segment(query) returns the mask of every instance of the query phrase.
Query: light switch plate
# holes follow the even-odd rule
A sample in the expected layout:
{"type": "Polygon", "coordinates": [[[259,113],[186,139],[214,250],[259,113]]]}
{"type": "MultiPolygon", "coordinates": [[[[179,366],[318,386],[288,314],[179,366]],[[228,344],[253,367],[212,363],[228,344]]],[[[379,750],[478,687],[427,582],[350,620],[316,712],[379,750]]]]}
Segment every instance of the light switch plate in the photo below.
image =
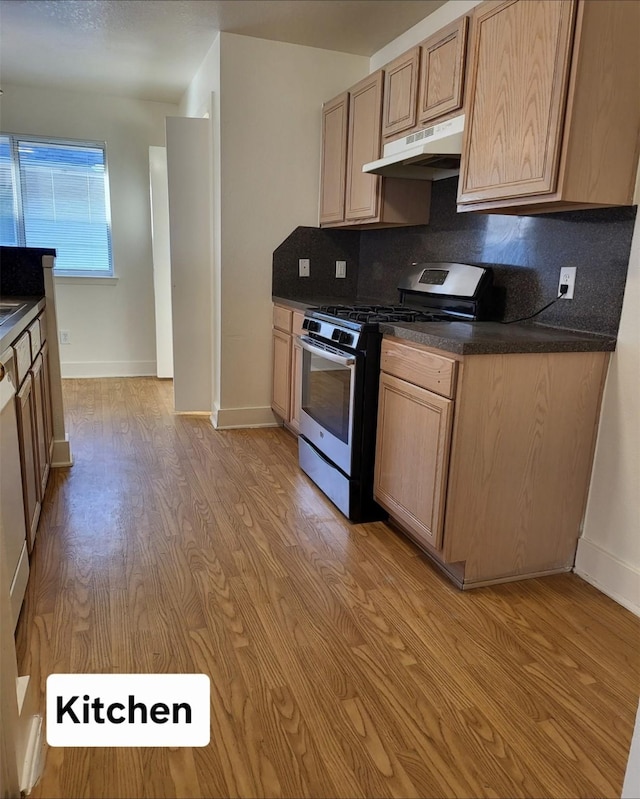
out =
{"type": "Polygon", "coordinates": [[[310,259],[299,259],[299,277],[310,277],[310,259]]]}
{"type": "Polygon", "coordinates": [[[335,263],[336,269],[335,274],[336,278],[346,278],[346,271],[347,261],[338,261],[338,259],[335,263]]]}

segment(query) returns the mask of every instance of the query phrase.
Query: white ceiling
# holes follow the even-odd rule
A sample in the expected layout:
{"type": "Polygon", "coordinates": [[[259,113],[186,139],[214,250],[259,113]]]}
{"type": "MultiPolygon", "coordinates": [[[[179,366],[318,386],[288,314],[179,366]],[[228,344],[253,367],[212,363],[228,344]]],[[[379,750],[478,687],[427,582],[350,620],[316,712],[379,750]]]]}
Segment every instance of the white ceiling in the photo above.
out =
{"type": "Polygon", "coordinates": [[[3,83],[63,88],[133,96],[174,103],[179,100],[212,43],[218,30],[369,56],[443,4],[444,0],[225,0],[221,2],[213,0],[0,0],[0,77],[3,83]]]}

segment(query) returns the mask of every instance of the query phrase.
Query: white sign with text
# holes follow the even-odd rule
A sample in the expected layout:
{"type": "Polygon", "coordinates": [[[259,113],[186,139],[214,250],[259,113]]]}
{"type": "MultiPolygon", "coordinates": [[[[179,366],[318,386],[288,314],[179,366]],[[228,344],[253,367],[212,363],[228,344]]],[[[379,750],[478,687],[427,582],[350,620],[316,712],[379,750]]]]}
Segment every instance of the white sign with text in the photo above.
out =
{"type": "Polygon", "coordinates": [[[46,704],[47,743],[55,747],[198,747],[208,745],[210,738],[210,678],[203,674],[52,674],[47,679],[46,704]]]}

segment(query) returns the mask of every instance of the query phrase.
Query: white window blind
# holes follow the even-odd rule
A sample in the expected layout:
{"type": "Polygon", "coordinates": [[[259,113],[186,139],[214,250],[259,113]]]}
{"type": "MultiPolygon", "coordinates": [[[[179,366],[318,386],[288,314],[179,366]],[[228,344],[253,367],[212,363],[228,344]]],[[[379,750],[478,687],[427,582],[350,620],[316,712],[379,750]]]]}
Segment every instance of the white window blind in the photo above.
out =
{"type": "MultiPolygon", "coordinates": [[[[104,145],[96,143],[80,143],[5,136],[0,141],[0,171],[4,168],[2,140],[9,139],[8,175],[13,171],[12,195],[14,225],[17,229],[19,242],[31,247],[54,247],[57,252],[55,273],[70,275],[113,275],[104,145]]],[[[10,231],[8,223],[6,237],[4,229],[5,202],[3,193],[3,219],[2,244],[9,243],[10,231]]],[[[9,209],[9,198],[5,203],[9,209]]]]}
{"type": "Polygon", "coordinates": [[[15,204],[13,173],[11,145],[11,139],[7,136],[0,136],[0,244],[11,246],[19,245],[17,218],[17,211],[15,204]]]}

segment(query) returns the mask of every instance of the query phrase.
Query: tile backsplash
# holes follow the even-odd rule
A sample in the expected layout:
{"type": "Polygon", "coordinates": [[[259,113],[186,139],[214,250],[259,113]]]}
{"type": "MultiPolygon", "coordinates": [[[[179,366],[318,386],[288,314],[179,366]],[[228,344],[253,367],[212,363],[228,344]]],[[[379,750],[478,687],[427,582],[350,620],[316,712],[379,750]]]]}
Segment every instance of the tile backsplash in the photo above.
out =
{"type": "Polygon", "coordinates": [[[357,231],[330,230],[308,227],[297,227],[273,253],[273,270],[272,295],[302,300],[339,300],[345,302],[354,301],[357,291],[359,246],[361,241],[357,231]],[[302,278],[298,276],[298,259],[310,259],[310,276],[302,278]],[[347,262],[346,278],[335,278],[337,260],[347,262]]]}
{"type": "Polygon", "coordinates": [[[456,261],[492,267],[494,282],[504,296],[504,319],[526,317],[551,301],[557,294],[561,267],[577,266],[574,300],[560,301],[536,317],[537,322],[561,327],[616,335],[619,323],[637,206],[528,216],[464,213],[456,212],[457,177],[433,183],[430,224],[425,226],[361,231],[297,228],[273,254],[273,295],[295,299],[325,299],[391,302],[398,302],[396,286],[400,272],[413,262],[456,261]],[[297,278],[298,258],[311,258],[311,278],[297,278]],[[335,259],[348,261],[347,280],[335,279],[335,259]]]}

